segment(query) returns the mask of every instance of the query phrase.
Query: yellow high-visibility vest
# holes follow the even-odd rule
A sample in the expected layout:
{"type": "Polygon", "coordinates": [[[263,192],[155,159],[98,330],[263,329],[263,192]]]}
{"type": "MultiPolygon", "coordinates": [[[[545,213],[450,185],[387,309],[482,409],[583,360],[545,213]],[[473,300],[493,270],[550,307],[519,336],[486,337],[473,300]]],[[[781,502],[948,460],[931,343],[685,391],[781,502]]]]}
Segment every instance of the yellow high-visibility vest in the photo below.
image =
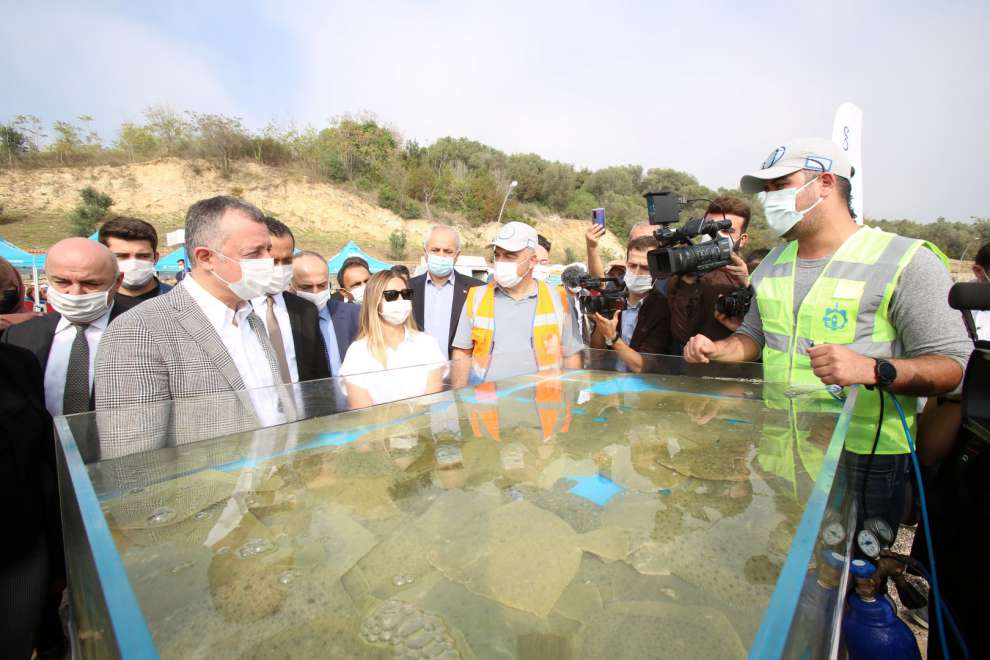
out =
{"type": "MultiPolygon", "coordinates": [[[[887,358],[903,355],[899,337],[889,318],[890,301],[901,272],[922,245],[931,250],[948,266],[947,258],[932,243],[903,237],[866,226],[849,237],[831,258],[799,307],[796,319],[793,312],[794,279],[797,264],[798,242],[794,241],[774,249],[752,275],[766,342],[763,350],[764,380],[803,390],[818,390],[819,401],[829,401],[831,396],[813,372],[807,350],[813,345],[840,344],[868,357],[887,358]]],[[[846,439],[846,449],[857,454],[870,454],[879,418],[879,390],[869,391],[864,388],[858,394],[846,439]]],[[[887,400],[876,454],[901,454],[910,451],[896,408],[887,400]]],[[[917,397],[897,395],[914,435],[917,397]]]]}

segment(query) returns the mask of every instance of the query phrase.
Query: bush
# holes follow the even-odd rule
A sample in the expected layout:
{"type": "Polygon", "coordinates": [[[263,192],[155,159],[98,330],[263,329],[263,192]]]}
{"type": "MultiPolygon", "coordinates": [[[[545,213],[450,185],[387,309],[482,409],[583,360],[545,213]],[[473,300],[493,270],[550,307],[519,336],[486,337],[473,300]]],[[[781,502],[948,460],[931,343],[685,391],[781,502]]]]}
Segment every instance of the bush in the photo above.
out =
{"type": "Polygon", "coordinates": [[[71,213],[70,218],[73,235],[86,237],[92,234],[100,223],[106,216],[109,209],[113,204],[113,200],[109,195],[102,193],[91,187],[86,187],[80,191],[81,203],[71,213]]]}
{"type": "Polygon", "coordinates": [[[389,258],[396,260],[400,260],[404,259],[406,251],[407,239],[406,234],[395,229],[389,236],[389,258]]]}
{"type": "Polygon", "coordinates": [[[570,264],[579,261],[579,258],[573,248],[567,246],[564,250],[564,264],[570,264]]]}

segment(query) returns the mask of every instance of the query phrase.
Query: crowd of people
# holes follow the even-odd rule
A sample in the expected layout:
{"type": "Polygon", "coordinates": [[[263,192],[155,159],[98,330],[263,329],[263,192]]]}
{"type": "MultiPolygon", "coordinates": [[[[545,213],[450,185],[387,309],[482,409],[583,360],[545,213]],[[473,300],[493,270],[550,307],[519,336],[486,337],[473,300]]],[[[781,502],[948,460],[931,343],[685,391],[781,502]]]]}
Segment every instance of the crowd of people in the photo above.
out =
{"type": "MultiPolygon", "coordinates": [[[[21,649],[57,643],[56,587],[64,575],[60,567],[57,522],[37,513],[54,491],[51,418],[97,410],[116,410],[246,391],[260,423],[277,423],[287,404],[270,390],[334,377],[334,395],[353,409],[528,373],[581,367],[584,348],[611,350],[622,369],[640,372],[651,354],[674,354],[692,363],[762,361],[767,380],[812,386],[867,386],[858,397],[843,458],[851,472],[869,481],[867,509],[898,528],[910,479],[907,437],[893,405],[882,408],[884,392],[897,397],[914,429],[921,396],[934,408],[956,404],[973,342],[959,313],[948,306],[949,275],[944,257],[933,245],[856,224],[850,201],[851,168],[842,151],[826,140],[804,140],[780,147],[761,169],[741,179],[743,192],[759,193],[769,225],[786,242],[771,251],[746,251],[751,210],[745,198],[728,195],[711,201],[705,218],[730,221],[731,262],[712,272],[654,278],[647,257],[658,245],[653,226],[645,222],[632,226],[624,261],[604,265],[598,247],[606,229],[592,223],[586,232],[587,262],[573,266],[593,277],[621,277],[628,293],[624,309],[610,316],[581,312],[582,286],[553,278],[549,242],[527,223],[512,221],[501,225],[491,244],[492,271],[485,282],[457,270],[462,240],[455,227],[434,225],[422,241],[424,272],[413,277],[404,266],[373,273],[364,259],[352,256],[333,274],[324,255],[297,245],[292,229],[241,198],[220,196],[195,202],[185,215],[185,260],[171,286],[157,274],[158,236],[151,223],[123,216],[103,223],[97,241],[69,237],[50,247],[45,268],[49,314],[35,313],[18,270],[0,260],[0,361],[3,375],[4,436],[24,438],[14,449],[23,464],[43,466],[44,479],[32,479],[14,469],[3,484],[31,539],[18,555],[5,556],[2,602],[19,604],[17,614],[6,618],[3,646],[21,649]],[[716,309],[717,299],[749,286],[756,298],[744,315],[730,317],[716,309]]],[[[990,247],[978,251],[973,275],[988,281],[990,247]]],[[[990,312],[974,314],[976,333],[990,339],[990,312]]]]}

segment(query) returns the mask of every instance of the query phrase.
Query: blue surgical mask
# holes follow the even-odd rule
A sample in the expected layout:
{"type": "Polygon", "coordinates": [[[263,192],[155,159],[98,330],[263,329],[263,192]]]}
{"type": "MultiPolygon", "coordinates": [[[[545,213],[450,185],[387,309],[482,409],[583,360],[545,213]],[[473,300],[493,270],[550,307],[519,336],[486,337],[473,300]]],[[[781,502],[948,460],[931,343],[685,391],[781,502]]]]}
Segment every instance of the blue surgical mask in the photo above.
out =
{"type": "Polygon", "coordinates": [[[550,274],[547,279],[546,283],[551,286],[561,286],[562,282],[560,274],[550,274]]]}
{"type": "Polygon", "coordinates": [[[438,277],[446,277],[452,272],[454,265],[454,257],[431,254],[427,258],[427,266],[430,273],[438,277]]]}
{"type": "Polygon", "coordinates": [[[763,205],[766,220],[771,229],[779,236],[783,236],[801,220],[822,201],[821,197],[813,204],[803,211],[796,211],[796,199],[799,192],[819,178],[815,177],[798,188],[790,188],[779,190],[759,193],[758,197],[763,205]]]}

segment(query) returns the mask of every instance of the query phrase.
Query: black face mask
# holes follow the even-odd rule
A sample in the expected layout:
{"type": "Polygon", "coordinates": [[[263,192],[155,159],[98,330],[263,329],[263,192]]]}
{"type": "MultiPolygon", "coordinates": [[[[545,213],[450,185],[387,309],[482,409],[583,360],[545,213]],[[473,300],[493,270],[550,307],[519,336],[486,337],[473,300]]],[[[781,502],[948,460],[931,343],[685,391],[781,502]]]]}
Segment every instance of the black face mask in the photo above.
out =
{"type": "Polygon", "coordinates": [[[19,290],[4,290],[0,296],[0,314],[7,314],[15,312],[20,302],[19,290]]]}

